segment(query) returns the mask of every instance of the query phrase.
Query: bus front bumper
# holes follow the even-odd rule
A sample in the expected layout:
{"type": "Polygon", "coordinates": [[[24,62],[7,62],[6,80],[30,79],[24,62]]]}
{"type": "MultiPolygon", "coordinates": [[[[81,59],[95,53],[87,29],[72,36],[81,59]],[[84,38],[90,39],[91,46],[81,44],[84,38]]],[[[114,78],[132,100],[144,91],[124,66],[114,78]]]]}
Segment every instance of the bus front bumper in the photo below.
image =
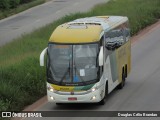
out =
{"type": "Polygon", "coordinates": [[[94,103],[99,102],[103,99],[104,95],[104,91],[101,87],[101,89],[95,90],[94,92],[86,93],[88,94],[78,95],[62,95],[52,92],[51,92],[47,90],[48,101],[50,102],[61,103],[94,103]]]}

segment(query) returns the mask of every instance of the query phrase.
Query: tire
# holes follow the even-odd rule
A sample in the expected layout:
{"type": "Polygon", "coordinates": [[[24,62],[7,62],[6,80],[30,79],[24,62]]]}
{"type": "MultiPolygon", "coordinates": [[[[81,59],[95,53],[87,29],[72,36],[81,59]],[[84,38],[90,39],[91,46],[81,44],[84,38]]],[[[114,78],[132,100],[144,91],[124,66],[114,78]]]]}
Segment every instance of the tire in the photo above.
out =
{"type": "Polygon", "coordinates": [[[105,95],[103,99],[99,102],[97,103],[100,105],[104,105],[105,104],[108,93],[108,83],[106,83],[105,90],[105,95]]]}
{"type": "Polygon", "coordinates": [[[56,103],[56,105],[62,105],[62,103],[56,103]]]}
{"type": "Polygon", "coordinates": [[[125,65],[125,78],[127,78],[128,74],[127,65],[125,65]]]}
{"type": "Polygon", "coordinates": [[[97,104],[102,105],[106,104],[105,103],[105,97],[97,104]]]}
{"type": "Polygon", "coordinates": [[[125,76],[126,78],[124,71],[122,74],[122,82],[118,85],[118,89],[122,89],[124,87],[125,83],[125,76]]]}

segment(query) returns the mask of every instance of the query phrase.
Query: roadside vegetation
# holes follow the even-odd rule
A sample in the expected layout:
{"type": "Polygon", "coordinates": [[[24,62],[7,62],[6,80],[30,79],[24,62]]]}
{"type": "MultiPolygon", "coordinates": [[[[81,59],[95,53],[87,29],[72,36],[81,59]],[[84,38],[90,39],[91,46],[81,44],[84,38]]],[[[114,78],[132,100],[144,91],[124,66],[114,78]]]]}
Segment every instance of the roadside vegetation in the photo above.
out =
{"type": "Polygon", "coordinates": [[[29,34],[25,35],[2,47],[0,47],[0,111],[15,110],[22,110],[26,106],[32,103],[46,94],[46,87],[45,82],[46,80],[45,67],[39,67],[39,56],[41,52],[47,45],[48,40],[52,32],[58,25],[66,22],[72,20],[83,17],[86,17],[98,15],[117,15],[128,16],[130,21],[131,31],[132,36],[145,27],[154,23],[160,18],[160,0],[112,0],[105,4],[100,4],[95,7],[90,11],[86,13],[78,13],[66,16],[56,21],[55,22],[35,31],[29,34]]]}
{"type": "Polygon", "coordinates": [[[2,19],[17,13],[21,12],[37,5],[41,4],[45,2],[45,0],[0,0],[0,19],[2,19]]]}

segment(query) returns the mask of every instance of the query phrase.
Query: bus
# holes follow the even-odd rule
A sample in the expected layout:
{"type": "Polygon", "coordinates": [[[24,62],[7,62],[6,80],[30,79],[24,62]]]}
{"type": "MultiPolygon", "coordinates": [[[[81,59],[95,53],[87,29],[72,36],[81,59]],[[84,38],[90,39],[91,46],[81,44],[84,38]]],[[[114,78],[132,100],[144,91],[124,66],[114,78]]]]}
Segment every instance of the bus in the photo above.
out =
{"type": "Polygon", "coordinates": [[[73,21],[62,24],[57,27],[52,34],[49,40],[48,47],[45,48],[40,55],[40,66],[44,66],[46,63],[47,79],[47,93],[48,101],[56,103],[58,105],[62,103],[98,103],[101,105],[105,104],[105,101],[108,94],[116,88],[122,89],[124,87],[126,78],[130,72],[131,68],[131,50],[130,31],[128,18],[124,16],[95,16],[93,17],[89,17],[77,19],[73,21]],[[45,54],[47,54],[47,58],[45,60],[45,54]]]}

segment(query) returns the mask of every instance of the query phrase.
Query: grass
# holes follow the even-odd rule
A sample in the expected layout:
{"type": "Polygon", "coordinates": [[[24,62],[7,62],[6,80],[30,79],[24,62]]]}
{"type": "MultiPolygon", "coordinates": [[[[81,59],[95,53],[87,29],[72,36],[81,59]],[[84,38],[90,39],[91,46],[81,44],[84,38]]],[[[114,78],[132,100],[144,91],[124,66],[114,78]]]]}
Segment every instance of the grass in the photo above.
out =
{"type": "Polygon", "coordinates": [[[160,17],[160,1],[156,0],[152,1],[153,0],[112,0],[108,3],[104,4],[100,4],[95,7],[90,11],[86,13],[77,13],[66,16],[48,25],[29,34],[25,35],[18,39],[0,48],[0,106],[0,111],[15,110],[21,110],[27,105],[32,103],[46,94],[46,87],[45,83],[46,79],[45,68],[41,68],[39,65],[39,54],[47,45],[48,40],[52,32],[58,25],[68,21],[75,20],[73,19],[84,17],[99,15],[119,15],[128,16],[130,21],[131,31],[132,35],[136,34],[139,31],[147,26],[152,24],[156,22],[160,17]]]}
{"type": "Polygon", "coordinates": [[[41,4],[45,2],[47,0],[34,0],[34,1],[27,3],[19,5],[17,8],[6,10],[0,10],[0,19],[2,19],[10,16],[21,12],[35,6],[41,4]]]}

